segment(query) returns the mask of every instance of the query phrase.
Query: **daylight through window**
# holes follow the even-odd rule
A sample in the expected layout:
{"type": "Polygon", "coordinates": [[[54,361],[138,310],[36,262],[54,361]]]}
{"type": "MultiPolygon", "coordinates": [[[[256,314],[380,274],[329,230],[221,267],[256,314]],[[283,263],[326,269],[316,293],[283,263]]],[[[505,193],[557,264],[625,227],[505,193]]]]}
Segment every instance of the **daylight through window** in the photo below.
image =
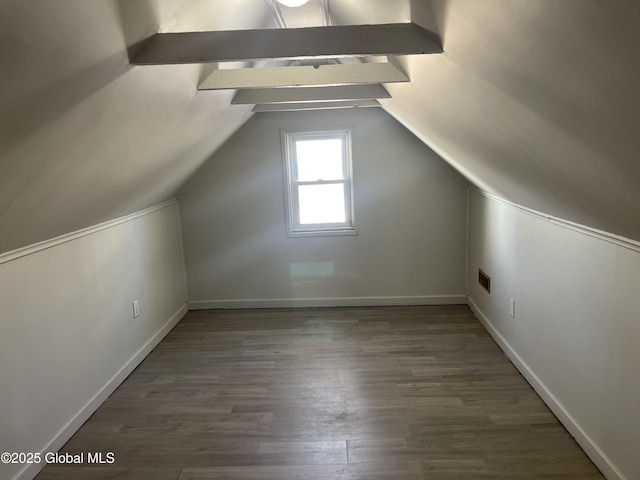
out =
{"type": "Polygon", "coordinates": [[[354,234],[352,200],[351,157],[351,140],[349,131],[334,131],[330,132],[283,133],[287,187],[287,205],[289,235],[332,234],[354,234]]]}

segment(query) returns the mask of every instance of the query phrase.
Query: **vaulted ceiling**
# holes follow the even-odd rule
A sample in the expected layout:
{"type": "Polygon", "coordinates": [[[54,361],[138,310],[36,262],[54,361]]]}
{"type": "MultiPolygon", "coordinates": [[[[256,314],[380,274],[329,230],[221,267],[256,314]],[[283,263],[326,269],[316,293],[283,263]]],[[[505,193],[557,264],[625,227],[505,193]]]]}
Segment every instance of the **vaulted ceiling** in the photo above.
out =
{"type": "MultiPolygon", "coordinates": [[[[55,0],[0,0],[0,253],[129,213],[174,197],[184,183],[252,114],[253,104],[231,104],[237,90],[197,90],[215,69],[298,66],[295,59],[276,62],[253,60],[223,64],[132,66],[128,53],[154,33],[262,29],[282,27],[306,27],[314,25],[375,25],[413,22],[441,36],[444,54],[391,57],[392,67],[406,74],[411,81],[383,85],[390,97],[378,99],[382,107],[481,188],[528,207],[569,220],[640,240],[640,3],[632,0],[314,0],[300,10],[281,8],[279,20],[272,0],[55,0]]],[[[368,72],[388,58],[345,57],[325,63],[363,65],[368,72]]]]}

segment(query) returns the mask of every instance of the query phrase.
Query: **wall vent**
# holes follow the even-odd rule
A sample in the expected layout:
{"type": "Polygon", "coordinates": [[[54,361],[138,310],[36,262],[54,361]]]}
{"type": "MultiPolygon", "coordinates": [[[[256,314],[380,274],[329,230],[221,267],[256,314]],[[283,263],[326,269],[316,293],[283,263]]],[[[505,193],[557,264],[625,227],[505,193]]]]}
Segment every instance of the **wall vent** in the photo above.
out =
{"type": "Polygon", "coordinates": [[[478,281],[481,286],[489,293],[491,293],[491,280],[490,278],[482,269],[478,269],[478,281]]]}

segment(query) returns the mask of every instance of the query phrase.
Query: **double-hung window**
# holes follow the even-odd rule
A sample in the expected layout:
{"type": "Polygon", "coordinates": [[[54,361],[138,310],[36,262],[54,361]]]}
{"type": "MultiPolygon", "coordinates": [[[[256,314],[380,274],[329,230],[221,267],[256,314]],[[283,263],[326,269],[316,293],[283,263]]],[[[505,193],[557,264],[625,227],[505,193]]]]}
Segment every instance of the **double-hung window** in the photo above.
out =
{"type": "Polygon", "coordinates": [[[348,130],[323,132],[283,132],[283,145],[285,162],[288,232],[290,236],[341,234],[355,234],[353,210],[351,148],[351,136],[348,130]]]}

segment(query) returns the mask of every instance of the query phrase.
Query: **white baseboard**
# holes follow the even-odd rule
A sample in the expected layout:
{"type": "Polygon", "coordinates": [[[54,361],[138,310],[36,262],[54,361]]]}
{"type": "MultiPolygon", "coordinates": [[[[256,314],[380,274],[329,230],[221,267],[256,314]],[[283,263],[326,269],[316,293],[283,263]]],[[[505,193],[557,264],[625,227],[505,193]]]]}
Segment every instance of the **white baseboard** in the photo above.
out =
{"type": "Polygon", "coordinates": [[[245,299],[223,300],[192,301],[188,303],[190,310],[220,309],[244,309],[309,307],[355,307],[378,306],[425,305],[443,305],[466,304],[467,300],[466,295],[444,295],[442,296],[397,296],[375,297],[351,297],[317,298],[279,299],[245,299]]]}
{"type": "MultiPolygon", "coordinates": [[[[40,452],[43,458],[46,452],[57,452],[127,377],[146,357],[174,327],[184,316],[188,310],[186,302],[156,333],[151,339],[146,342],[102,388],[54,437],[40,452]]],[[[11,480],[32,480],[46,464],[41,464],[29,464],[14,476],[11,480]]]]}
{"type": "Polygon", "coordinates": [[[564,426],[608,480],[627,480],[607,456],[582,428],[563,405],[536,374],[518,354],[498,331],[484,313],[480,310],[471,297],[468,297],[468,304],[474,313],[494,340],[524,377],[564,426]]]}

